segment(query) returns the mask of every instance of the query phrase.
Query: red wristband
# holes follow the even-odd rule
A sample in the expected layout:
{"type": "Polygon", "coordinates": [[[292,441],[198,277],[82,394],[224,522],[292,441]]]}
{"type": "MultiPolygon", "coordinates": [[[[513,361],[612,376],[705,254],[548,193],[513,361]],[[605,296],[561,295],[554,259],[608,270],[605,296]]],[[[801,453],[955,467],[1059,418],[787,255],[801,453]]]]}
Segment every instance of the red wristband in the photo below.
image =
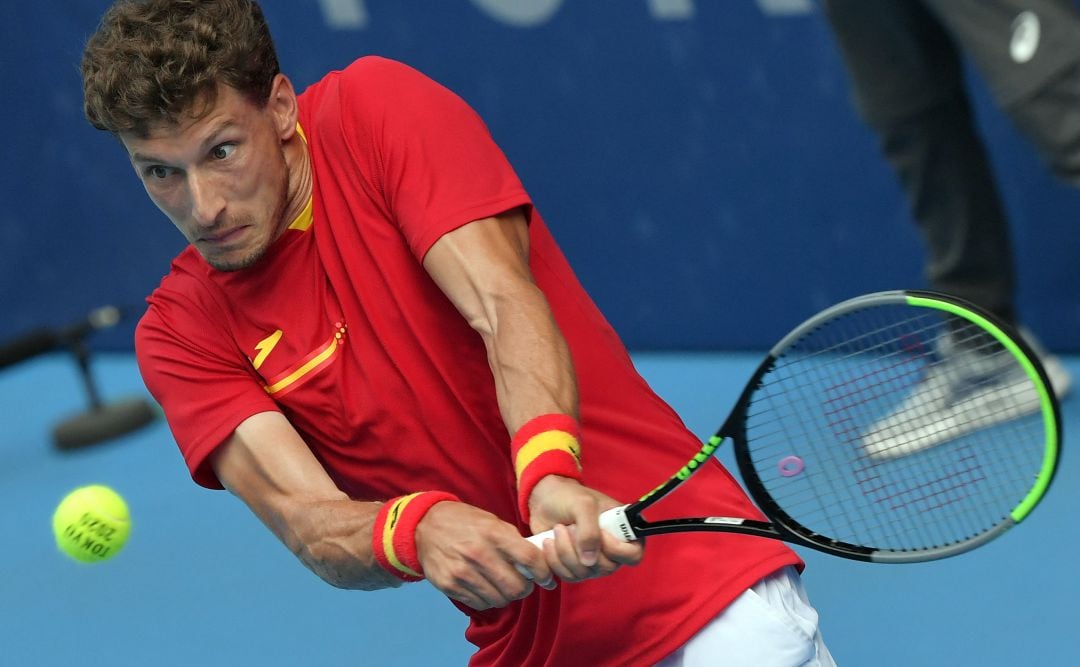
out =
{"type": "Polygon", "coordinates": [[[528,523],[530,514],[528,506],[529,497],[536,485],[543,477],[553,474],[577,479],[581,477],[581,453],[579,441],[579,426],[575,419],[566,414],[545,414],[532,419],[522,426],[514,435],[511,442],[511,453],[514,461],[518,490],[519,511],[523,520],[528,523]]]}
{"type": "Polygon", "coordinates": [[[375,557],[380,566],[396,577],[409,582],[422,580],[424,576],[417,552],[415,540],[415,532],[417,525],[430,508],[438,502],[460,500],[452,494],[438,491],[427,491],[401,496],[387,501],[380,510],[373,528],[372,546],[375,557]]]}

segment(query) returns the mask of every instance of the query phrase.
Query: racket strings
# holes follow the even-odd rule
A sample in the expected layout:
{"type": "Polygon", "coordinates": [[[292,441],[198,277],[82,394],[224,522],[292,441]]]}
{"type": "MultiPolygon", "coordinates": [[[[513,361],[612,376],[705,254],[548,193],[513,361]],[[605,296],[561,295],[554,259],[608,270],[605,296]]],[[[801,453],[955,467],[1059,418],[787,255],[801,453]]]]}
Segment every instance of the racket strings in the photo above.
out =
{"type": "Polygon", "coordinates": [[[746,418],[747,449],[766,492],[793,520],[810,531],[837,540],[889,550],[932,549],[967,540],[1000,524],[1027,494],[1042,463],[1046,434],[1035,383],[1014,355],[992,336],[963,319],[923,308],[889,305],[857,310],[824,322],[789,345],[753,394],[746,418]]]}

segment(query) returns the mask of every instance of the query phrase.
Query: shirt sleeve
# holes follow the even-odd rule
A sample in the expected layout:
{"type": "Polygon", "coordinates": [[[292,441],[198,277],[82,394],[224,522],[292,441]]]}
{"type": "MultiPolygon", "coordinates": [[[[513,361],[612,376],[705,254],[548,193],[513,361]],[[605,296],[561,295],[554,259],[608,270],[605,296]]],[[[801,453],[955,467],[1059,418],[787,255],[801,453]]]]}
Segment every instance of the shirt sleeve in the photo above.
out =
{"type": "Polygon", "coordinates": [[[169,426],[195,482],[205,488],[223,489],[209,462],[211,453],[228,438],[242,421],[258,412],[280,411],[253,375],[248,360],[231,343],[231,337],[216,324],[223,321],[221,314],[209,312],[206,308],[178,293],[159,288],[149,299],[150,306],[136,327],[135,348],[139,369],[147,388],[162,407],[169,426]]]}
{"type": "Polygon", "coordinates": [[[526,216],[531,215],[531,201],[511,165],[477,113],[453,92],[405,64],[382,58],[370,57],[361,59],[345,72],[341,94],[343,121],[347,131],[351,120],[356,133],[369,135],[358,141],[372,152],[370,163],[383,198],[416,257],[421,260],[434,242],[444,234],[471,221],[495,215],[517,207],[526,207],[526,216]]]}

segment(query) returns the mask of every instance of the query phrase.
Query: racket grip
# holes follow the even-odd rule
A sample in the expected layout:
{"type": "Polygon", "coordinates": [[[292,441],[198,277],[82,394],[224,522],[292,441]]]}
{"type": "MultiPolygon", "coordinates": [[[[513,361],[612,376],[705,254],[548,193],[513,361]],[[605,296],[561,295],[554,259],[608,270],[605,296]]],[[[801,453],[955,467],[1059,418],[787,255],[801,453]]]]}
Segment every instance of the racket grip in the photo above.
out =
{"type": "MultiPolygon", "coordinates": [[[[601,528],[623,542],[634,541],[638,538],[630,523],[626,513],[627,505],[610,508],[599,515],[599,524],[601,528]]],[[[541,550],[545,540],[554,539],[554,530],[548,530],[525,538],[541,550]]],[[[516,564],[517,570],[527,578],[532,579],[531,574],[521,564],[516,564]]]]}
{"type": "MultiPolygon", "coordinates": [[[[626,512],[627,504],[604,511],[599,517],[599,524],[602,529],[624,542],[634,541],[638,538],[627,518],[626,512]]],[[[546,539],[554,539],[554,530],[548,530],[525,538],[540,549],[546,539]]]]}

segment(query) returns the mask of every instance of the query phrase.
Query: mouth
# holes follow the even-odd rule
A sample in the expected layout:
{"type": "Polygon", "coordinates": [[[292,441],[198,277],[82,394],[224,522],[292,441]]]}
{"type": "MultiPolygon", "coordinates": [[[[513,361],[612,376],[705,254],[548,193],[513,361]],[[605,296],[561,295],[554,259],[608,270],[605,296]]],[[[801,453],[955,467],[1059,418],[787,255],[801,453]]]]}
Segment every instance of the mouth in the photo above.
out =
{"type": "Polygon", "coordinates": [[[222,247],[226,246],[239,240],[247,228],[247,225],[213,234],[206,234],[198,238],[200,243],[213,246],[222,247]]]}

